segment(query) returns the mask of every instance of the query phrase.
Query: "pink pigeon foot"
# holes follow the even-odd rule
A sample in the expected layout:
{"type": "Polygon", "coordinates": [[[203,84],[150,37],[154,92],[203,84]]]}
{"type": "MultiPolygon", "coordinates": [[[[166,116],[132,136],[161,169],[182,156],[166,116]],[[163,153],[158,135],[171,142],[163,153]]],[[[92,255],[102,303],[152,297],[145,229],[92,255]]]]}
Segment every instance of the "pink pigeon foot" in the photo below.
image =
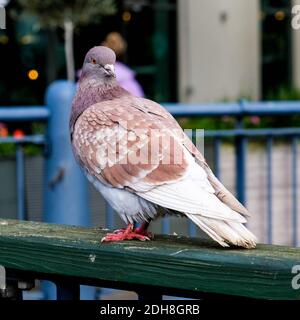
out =
{"type": "Polygon", "coordinates": [[[147,231],[149,224],[149,222],[145,222],[138,228],[136,228],[135,232],[141,235],[143,235],[151,239],[155,238],[154,237],[153,233],[149,231],[147,231]]]}
{"type": "Polygon", "coordinates": [[[101,242],[112,242],[128,240],[136,239],[142,241],[150,240],[150,238],[146,235],[138,233],[137,230],[134,230],[133,224],[129,224],[126,229],[120,229],[116,230],[112,233],[108,233],[106,236],[101,239],[101,242]]]}

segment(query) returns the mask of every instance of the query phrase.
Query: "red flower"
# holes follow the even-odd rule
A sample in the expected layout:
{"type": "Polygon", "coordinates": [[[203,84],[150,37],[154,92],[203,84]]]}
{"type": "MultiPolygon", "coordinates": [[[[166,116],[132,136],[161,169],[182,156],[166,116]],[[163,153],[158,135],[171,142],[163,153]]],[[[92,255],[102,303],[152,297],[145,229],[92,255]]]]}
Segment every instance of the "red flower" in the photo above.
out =
{"type": "Polygon", "coordinates": [[[259,125],[261,120],[260,117],[256,116],[252,116],[250,119],[250,122],[254,125],[259,125]]]}
{"type": "Polygon", "coordinates": [[[0,123],[0,137],[7,137],[8,135],[8,130],[5,124],[4,123],[0,123]]]}
{"type": "Polygon", "coordinates": [[[18,129],[16,129],[13,133],[13,137],[16,138],[23,138],[25,135],[23,131],[24,130],[18,129]]]}

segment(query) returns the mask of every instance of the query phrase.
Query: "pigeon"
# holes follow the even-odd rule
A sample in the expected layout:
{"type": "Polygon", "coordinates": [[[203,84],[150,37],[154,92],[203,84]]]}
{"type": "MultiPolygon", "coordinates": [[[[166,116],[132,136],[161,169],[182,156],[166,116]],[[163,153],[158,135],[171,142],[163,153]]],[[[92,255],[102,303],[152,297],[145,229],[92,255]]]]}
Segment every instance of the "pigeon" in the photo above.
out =
{"type": "Polygon", "coordinates": [[[85,57],[76,93],[72,105],[69,125],[72,148],[75,157],[88,179],[118,214],[126,224],[126,228],[109,232],[101,241],[106,242],[119,241],[135,239],[143,241],[149,240],[154,236],[148,230],[149,223],[156,218],[168,215],[175,215],[188,218],[192,221],[210,237],[223,247],[236,246],[254,249],[256,245],[256,237],[244,226],[250,213],[225,187],[215,176],[202,155],[169,112],[156,102],[132,95],[117,83],[114,67],[116,56],[112,50],[104,46],[96,46],[89,50],[85,57]]]}

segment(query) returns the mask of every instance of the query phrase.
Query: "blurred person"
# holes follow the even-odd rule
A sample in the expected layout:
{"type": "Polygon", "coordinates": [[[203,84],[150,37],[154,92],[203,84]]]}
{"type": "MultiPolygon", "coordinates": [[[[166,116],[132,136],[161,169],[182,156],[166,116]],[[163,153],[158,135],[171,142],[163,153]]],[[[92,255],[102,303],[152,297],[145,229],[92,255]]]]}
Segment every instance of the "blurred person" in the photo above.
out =
{"type": "Polygon", "coordinates": [[[144,92],[141,86],[138,82],[135,77],[135,72],[126,65],[122,61],[127,49],[127,44],[125,40],[120,33],[116,32],[112,32],[107,35],[105,39],[101,44],[102,45],[108,47],[114,51],[116,55],[117,59],[115,66],[116,77],[119,85],[128,91],[132,94],[139,97],[144,97],[144,92]]]}

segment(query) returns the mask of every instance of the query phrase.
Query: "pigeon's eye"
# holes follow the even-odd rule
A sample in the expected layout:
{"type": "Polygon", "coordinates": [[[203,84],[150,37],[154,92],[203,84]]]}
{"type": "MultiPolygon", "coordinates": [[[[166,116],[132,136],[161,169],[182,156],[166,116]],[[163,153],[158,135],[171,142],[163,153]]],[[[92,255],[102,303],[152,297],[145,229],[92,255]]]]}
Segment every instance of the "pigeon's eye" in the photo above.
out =
{"type": "Polygon", "coordinates": [[[92,58],[91,61],[92,64],[96,64],[97,63],[96,59],[92,58]]]}

